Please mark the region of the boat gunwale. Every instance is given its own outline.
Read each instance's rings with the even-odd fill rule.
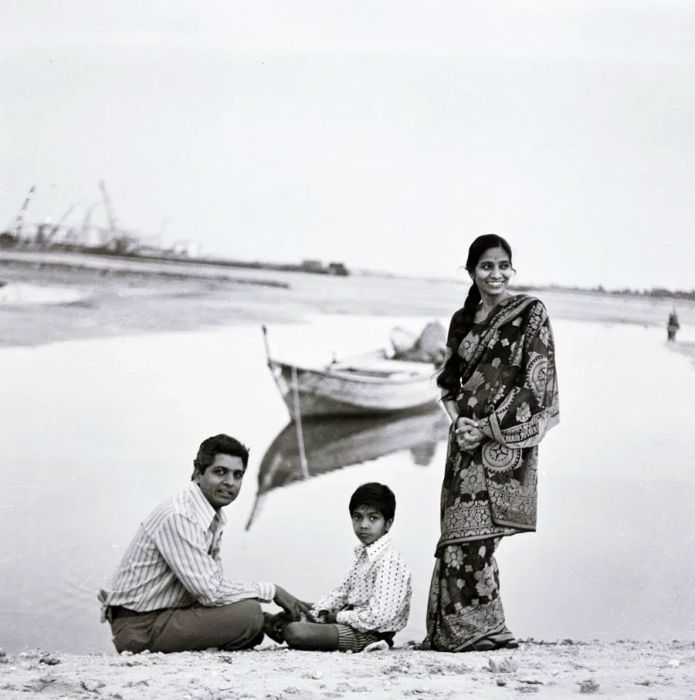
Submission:
[[[412,374],[404,376],[398,376],[399,373],[395,372],[391,374],[385,373],[383,375],[365,374],[361,374],[359,370],[348,372],[336,370],[303,367],[275,360],[271,360],[272,364],[277,366],[282,371],[285,369],[291,373],[294,368],[299,373],[303,373],[316,375],[323,377],[353,382],[359,382],[371,384],[406,384],[427,383],[431,382],[435,375],[436,370],[432,364],[432,374],[423,373],[419,374],[414,372]]]

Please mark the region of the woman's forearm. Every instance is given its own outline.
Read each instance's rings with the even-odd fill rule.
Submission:
[[[444,410],[449,417],[452,423],[456,421],[459,416],[458,406],[454,400],[443,396],[440,402]]]

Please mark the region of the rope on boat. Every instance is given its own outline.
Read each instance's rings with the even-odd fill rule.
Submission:
[[[298,449],[301,473],[304,478],[309,477],[309,472],[304,443],[299,398],[297,371],[296,367],[292,364],[292,384],[294,412],[294,422],[297,433]],[[263,323],[262,327],[267,363],[277,387],[282,396],[283,392],[275,373],[275,364],[272,360],[267,335],[268,335],[267,328]]]
[[[301,412],[299,398],[297,370],[293,364],[292,369],[292,381],[295,424],[297,436],[300,467],[303,477],[306,478],[309,476],[308,466],[306,457],[301,419]]]

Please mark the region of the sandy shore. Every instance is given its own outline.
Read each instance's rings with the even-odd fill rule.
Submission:
[[[42,697],[150,699],[171,698],[191,699],[254,698],[359,698],[368,695],[386,699],[409,697],[434,698],[513,698],[525,693],[555,700],[587,694],[610,698],[679,699],[695,697],[695,643],[575,643],[570,640],[548,643],[527,640],[518,650],[461,654],[418,652],[405,648],[359,655],[297,652],[270,646],[258,651],[123,655],[70,655],[33,651],[5,657],[0,669],[0,698]]]

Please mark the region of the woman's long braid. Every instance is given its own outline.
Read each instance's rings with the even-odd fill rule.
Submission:
[[[474,281],[470,287],[466,298],[463,305],[462,328],[466,330],[474,323],[475,314],[481,301],[481,295],[477,285]],[[459,342],[462,340],[463,334],[458,338]]]
[[[437,378],[437,385],[446,391],[445,399],[455,399],[459,391],[461,374],[460,365],[461,360],[456,350],[467,331],[474,322],[475,313],[482,297],[475,282],[470,287],[459,316],[456,320],[456,326],[452,329],[453,343],[452,352]]]

